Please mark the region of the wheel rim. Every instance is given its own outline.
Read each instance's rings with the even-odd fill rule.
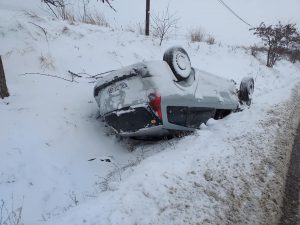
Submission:
[[[177,61],[176,59],[178,67],[183,70],[186,70],[187,64],[187,60],[185,56],[181,54],[178,54],[177,57]]]
[[[189,56],[185,56],[187,55],[180,53],[182,52],[178,52],[175,57],[177,68],[178,66],[178,70],[179,68],[183,73],[179,74],[184,78],[187,78],[188,77],[190,72],[188,71],[191,66],[190,65],[190,61],[188,57]]]

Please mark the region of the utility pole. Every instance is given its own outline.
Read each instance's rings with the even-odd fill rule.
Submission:
[[[146,16],[145,31],[145,35],[148,36],[149,36],[149,32],[150,28],[149,30],[150,24],[150,0],[146,0]]]

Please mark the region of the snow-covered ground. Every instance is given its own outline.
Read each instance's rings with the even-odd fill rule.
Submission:
[[[197,15],[199,7],[204,10],[199,15],[202,27],[216,36],[218,44],[191,43],[182,35],[169,39],[160,47],[156,38],[142,36],[117,27],[141,22],[126,4],[119,0],[114,1],[118,14],[103,6],[103,10],[112,21],[113,29],[52,19],[49,12],[37,1],[0,0],[0,53],[4,64],[8,86],[11,96],[0,101],[0,197],[8,209],[23,206],[22,217],[24,224],[215,224],[274,224],[279,215],[285,173],[295,128],[299,102],[300,65],[281,60],[273,69],[265,67],[265,55],[259,55],[257,59],[250,55],[249,50],[238,46],[250,44],[256,39],[249,35],[248,27],[219,5],[205,1],[188,1],[192,6],[186,14],[187,3],[169,2],[182,18],[180,26],[186,28],[199,26],[192,15]],[[98,116],[98,110],[92,95],[94,83],[88,76],[145,60],[161,60],[165,49],[173,45],[181,45],[187,50],[194,66],[239,82],[244,76],[252,75],[256,82],[253,105],[245,111],[233,114],[220,121],[211,120],[198,131],[191,135],[166,141],[148,142],[135,142],[131,140],[121,140],[113,135]],[[274,9],[260,17],[271,0],[240,1],[232,0],[227,3],[254,25],[263,20],[274,22],[274,18],[299,22],[299,1],[289,0],[290,4],[277,0]],[[27,73],[37,73],[57,76],[68,80],[72,78],[68,70],[78,73],[84,73],[82,78],[76,77],[74,83],[59,78]],[[152,1],[153,9],[161,9],[167,1]],[[227,26],[232,32],[223,32]],[[137,3],[136,9],[144,5]],[[207,13],[215,9],[215,14]],[[218,21],[226,23],[221,25]]]

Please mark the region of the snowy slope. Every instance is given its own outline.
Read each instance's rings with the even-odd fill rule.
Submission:
[[[300,65],[282,61],[273,69],[264,67],[264,55],[254,59],[244,48],[226,45],[235,42],[234,36],[219,32],[221,44],[210,46],[204,43],[192,44],[181,36],[169,40],[159,47],[157,40],[121,30],[60,21],[49,18],[50,14],[39,2],[31,0],[25,2],[0,0],[0,52],[5,68],[10,97],[0,101],[0,197],[9,208],[13,202],[15,209],[23,204],[23,220],[25,224],[194,224],[219,224],[224,220],[234,223],[267,224],[266,217],[273,215],[268,222],[273,223],[279,210],[282,180],[289,154],[286,139],[293,137],[293,120],[288,120],[296,112],[298,89],[293,89],[300,80],[299,73]],[[253,107],[220,121],[211,120],[193,135],[172,140],[146,143],[118,139],[108,130],[98,117],[98,110],[92,96],[93,84],[87,74],[95,74],[144,60],[160,60],[166,48],[179,43],[189,52],[194,66],[239,82],[246,75],[254,76],[256,83]],[[297,2],[291,0],[291,6],[278,18],[299,19],[294,12]],[[53,77],[25,73],[39,73],[58,76],[68,80],[72,79],[68,71],[87,73],[71,82]],[[120,14],[120,18],[115,19],[116,26],[131,19],[132,14]],[[239,29],[243,43],[252,42],[251,38],[243,34],[244,27]],[[116,8],[129,9],[119,1],[115,1]],[[246,13],[248,7],[238,4],[237,8]],[[220,27],[211,25],[213,32],[218,33]],[[285,148],[274,148],[278,143],[284,143]],[[206,14],[207,21],[218,24]],[[177,10],[184,10],[183,6],[178,3]],[[200,0],[203,7],[211,4]],[[270,191],[274,192],[273,198],[267,197]],[[269,13],[267,18],[274,19],[274,14]],[[27,13],[22,11],[35,12],[37,16]],[[113,12],[105,10],[109,17]],[[277,136],[284,131],[286,135]],[[192,5],[198,2],[190,0]]]

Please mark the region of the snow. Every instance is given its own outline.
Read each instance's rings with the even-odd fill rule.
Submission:
[[[50,12],[38,1],[0,0],[0,51],[5,69],[7,83],[11,96],[0,101],[0,199],[4,200],[7,208],[23,206],[22,221],[26,224],[192,224],[275,224],[280,214],[280,206],[285,174],[291,146],[299,116],[299,63],[293,64],[285,60],[281,61],[273,68],[265,68],[265,56],[260,53],[256,59],[243,47],[258,40],[249,35],[248,27],[215,2],[189,0],[189,4],[170,1],[171,10],[176,11],[181,18],[182,34],[190,27],[202,26],[217,37],[218,44],[191,43],[179,32],[177,36],[163,42],[162,47],[158,46],[158,40],[153,37],[146,37],[127,31],[124,27],[140,22],[145,2],[133,0],[129,5],[136,3],[134,13],[125,1],[114,1],[118,14],[113,13],[106,7],[101,8],[112,21],[113,28],[74,23],[53,19]],[[245,75],[255,77],[255,87],[252,106],[241,112],[233,114],[220,121],[210,120],[193,134],[176,139],[144,142],[118,138],[102,123],[93,94],[94,80],[90,76],[139,62],[151,60],[161,60],[166,48],[181,44],[189,53],[193,66],[239,83]],[[289,0],[289,4],[282,0],[246,1],[231,0],[227,3],[252,24],[256,24],[263,20],[270,23],[279,20],[299,22],[299,1]],[[75,83],[53,77],[24,73],[39,73],[55,75],[68,80],[73,79],[67,70],[82,74],[83,78],[75,77]],[[153,9],[162,9],[166,1],[153,1]],[[195,20],[194,15],[200,16]]]

